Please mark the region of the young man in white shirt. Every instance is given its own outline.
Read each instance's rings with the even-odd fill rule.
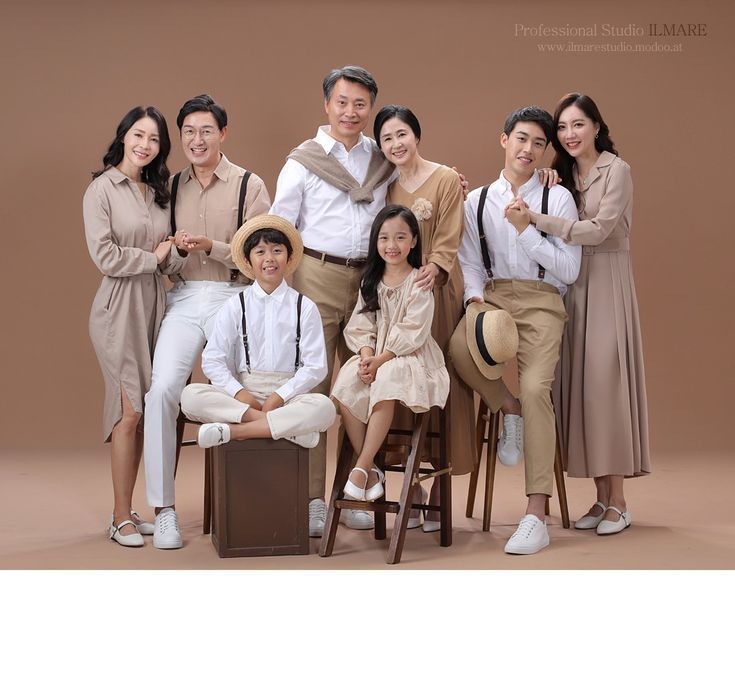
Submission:
[[[202,356],[202,368],[212,384],[191,384],[184,389],[181,398],[182,409],[190,419],[203,423],[198,432],[198,444],[205,449],[235,440],[258,438],[287,439],[307,448],[312,448],[318,443],[319,433],[331,426],[336,416],[335,408],[329,397],[309,392],[326,376],[327,364],[320,316],[316,304],[285,284],[284,276],[296,270],[302,255],[300,235],[288,221],[273,214],[253,218],[239,230],[232,242],[232,257],[243,275],[255,279],[254,283],[226,301],[215,318],[214,327]]]
[[[499,178],[489,186],[471,191],[465,203],[465,231],[458,255],[465,279],[465,304],[482,301],[511,314],[519,333],[518,360],[520,391],[520,401],[512,396],[501,379],[490,381],[479,371],[468,350],[466,318],[462,319],[450,341],[450,353],[459,377],[480,394],[492,411],[503,410],[504,428],[498,447],[498,456],[505,465],[515,465],[524,455],[527,503],[526,513],[505,548],[506,553],[533,554],[550,544],[545,522],[545,502],[552,492],[555,445],[555,419],[550,396],[566,315],[562,298],[567,286],[576,280],[581,263],[581,247],[567,245],[555,237],[547,238],[531,225],[528,214],[512,206],[518,196],[535,212],[547,208],[549,214],[575,220],[578,216],[572,195],[562,187],[544,188],[535,172],[553,135],[552,116],[538,107],[527,107],[513,112],[507,119],[499,141],[505,152],[505,164]]]
[[[228,161],[221,149],[227,134],[227,112],[208,95],[200,95],[185,102],[177,117],[183,151],[190,165],[172,179],[171,221],[176,245],[172,254],[186,257],[185,264],[168,294],[166,311],[157,340],[153,362],[151,386],[145,398],[144,451],[148,504],[156,509],[155,526],[147,525],[153,535],[154,547],[166,549],[181,548],[182,540],[175,507],[175,470],[177,439],[176,427],[181,393],[211,332],[214,316],[226,300],[243,289],[246,281],[237,271],[230,255],[230,240],[244,220],[267,212],[270,205],[269,195],[261,178]]]
[[[290,154],[278,178],[276,196],[270,211],[291,221],[300,232],[305,248],[305,258],[293,278],[293,287],[314,300],[321,314],[326,344],[328,372],[316,390],[328,396],[337,352],[341,363],[350,356],[341,334],[357,301],[359,285],[367,251],[370,227],[375,216],[385,205],[390,172],[389,168],[371,178],[372,168],[377,162],[385,163],[374,141],[363,135],[378,91],[375,80],[368,71],[355,65],[330,71],[323,81],[324,105],[329,124],[318,128],[315,138],[302,144]],[[326,514],[325,503],[326,440],[323,434],[319,446],[310,452],[310,536],[322,536]],[[315,147],[315,160],[329,155],[341,165],[344,180],[354,179],[354,185],[371,184],[360,192],[344,187],[309,168],[298,157],[298,150],[308,145]],[[347,509],[343,514],[343,521],[352,528],[367,529],[373,526],[373,513]]]

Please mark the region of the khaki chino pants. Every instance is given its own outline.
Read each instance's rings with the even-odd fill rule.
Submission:
[[[552,495],[556,432],[551,393],[566,316],[563,301],[557,289],[548,283],[516,280],[497,280],[485,287],[484,296],[486,302],[509,313],[515,321],[519,336],[517,359],[519,373],[520,397],[524,421],[524,447],[526,494],[542,493]],[[469,352],[466,339],[466,317],[463,317],[450,340],[449,353],[459,376],[474,390],[478,392],[493,412],[499,410],[505,393],[502,379],[489,380],[480,373]]]
[[[338,353],[340,367],[353,353],[346,347],[342,333],[350,318],[357,301],[362,273],[362,269],[357,269],[322,261],[305,255],[294,273],[292,287],[309,298],[318,306],[322,321],[326,347],[328,366],[327,376],[314,390],[314,392],[329,396],[336,356]],[[309,473],[310,477],[309,498],[325,498],[326,458],[326,434],[322,434],[318,446],[310,451]]]
[[[336,417],[336,410],[331,400],[323,395],[309,393],[295,396],[285,403],[282,407],[269,411],[266,415],[273,439],[289,438],[304,435],[314,431],[323,432],[332,425]],[[239,401],[223,390],[209,384],[190,384],[182,391],[181,402],[182,410],[188,418],[197,422],[225,422],[231,424],[240,423],[249,406]],[[261,402],[287,381],[293,375],[276,372],[245,372],[240,375],[241,384]]]

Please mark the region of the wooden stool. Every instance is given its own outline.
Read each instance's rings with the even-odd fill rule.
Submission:
[[[500,418],[500,411],[493,414],[485,403],[481,399],[477,416],[476,433],[478,461],[477,466],[471,475],[468,493],[466,513],[467,518],[472,518],[476,494],[483,444],[487,443],[486,462],[486,472],[482,531],[489,531],[491,517],[494,481],[496,466],[497,446]],[[564,478],[563,462],[560,447],[560,440],[557,427],[554,470],[562,520],[563,528],[570,529],[570,524]],[[549,515],[549,497],[546,501],[546,514]]]
[[[211,457],[213,492],[213,514],[212,541],[220,557],[309,554],[308,506],[309,500],[309,463],[308,450],[284,439],[250,439],[232,442],[206,450]]]
[[[211,529],[212,511],[212,459],[211,448],[204,450],[204,496],[203,519],[203,534],[209,534]],[[186,424],[191,424],[199,426],[201,424],[190,420],[180,411],[177,420],[176,430],[177,434],[176,439],[176,452],[174,478],[177,471],[181,448],[191,446],[198,446],[197,439],[184,440],[183,435]],[[190,376],[186,383],[189,384]]]
[[[319,553],[323,557],[332,555],[341,509],[365,510],[375,512],[375,540],[386,539],[386,512],[397,514],[387,556],[387,563],[394,564],[400,562],[411,508],[425,512],[437,510],[440,514],[440,545],[446,547],[452,544],[451,513],[451,470],[447,464],[447,453],[445,436],[447,432],[446,413],[440,410],[440,429],[438,433],[428,432],[429,413],[423,413],[416,416],[413,430],[391,429],[376,458],[376,465],[384,471],[405,473],[399,501],[387,501],[384,496],[373,502],[363,502],[345,499],[343,491],[355,458],[349,439],[345,436],[340,450],[333,487],[328,505],[328,512]],[[411,505],[413,490],[423,479],[439,477],[440,505]],[[439,461],[430,468],[421,468],[421,451],[427,439],[439,439]],[[403,445],[391,444],[390,437],[411,438],[405,458],[400,465],[384,465],[386,453],[402,449]]]

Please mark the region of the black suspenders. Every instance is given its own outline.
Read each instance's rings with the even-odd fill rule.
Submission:
[[[477,221],[480,244],[483,263],[490,281],[493,281],[492,263],[483,223],[483,214],[488,191],[490,185],[487,185],[482,188],[479,201],[477,213]],[[549,187],[543,187],[541,213],[548,214]],[[540,281],[544,279],[545,273],[545,268],[539,264],[538,278]],[[547,233],[539,231],[542,237],[547,238]]]
[[[245,308],[244,299],[244,290],[238,294],[240,302],[242,314],[242,337],[245,354],[247,371],[251,374],[251,367],[249,349],[249,343],[247,333]],[[301,326],[301,313],[303,294],[299,293],[297,301],[297,317],[296,338],[295,342],[296,346],[296,350],[294,372],[298,371],[301,363],[300,352]]]
[[[251,171],[245,171],[240,186],[238,200],[238,205],[237,222],[235,232],[242,226],[244,215],[244,208],[247,191],[248,181],[251,175]],[[177,229],[176,224],[175,209],[178,189],[181,171],[174,176],[171,187],[170,216],[171,235],[175,235]],[[235,269],[230,272],[230,280],[234,281],[238,278],[239,271]]]

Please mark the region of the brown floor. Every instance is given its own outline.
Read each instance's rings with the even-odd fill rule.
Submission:
[[[507,469],[498,465],[492,526],[488,534],[481,531],[480,481],[474,519],[467,519],[464,513],[469,476],[453,479],[454,543],[449,549],[438,546],[438,534],[425,534],[419,529],[408,532],[400,569],[735,569],[735,517],[730,498],[735,489],[735,471],[730,454],[715,454],[704,458],[656,457],[654,475],[627,481],[627,497],[634,524],[630,529],[614,537],[598,537],[595,533],[562,529],[557,502],[552,500],[550,523],[551,546],[534,556],[510,556],[503,553],[504,546],[524,508],[522,468]],[[184,448],[177,481],[177,503],[185,544],[179,551],[158,551],[147,536],[144,549],[126,549],[108,540],[104,533],[111,506],[108,448],[101,447],[84,451],[54,453],[49,451],[0,452],[0,569],[292,569],[384,569],[388,541],[376,542],[370,532],[358,532],[340,527],[333,557],[324,559],[316,555],[319,539],[311,539],[311,556],[219,559],[208,536],[201,534],[202,514],[203,456],[198,447]],[[578,479],[566,479],[571,518],[581,515],[594,500],[590,482]],[[149,515],[141,472],[134,504],[141,514]],[[326,475],[331,485],[332,466]]]

